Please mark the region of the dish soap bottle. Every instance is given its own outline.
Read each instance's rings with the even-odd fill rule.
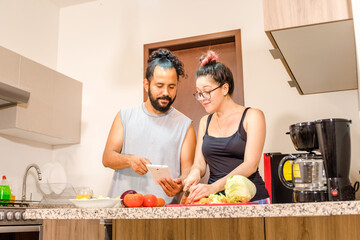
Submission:
[[[2,180],[0,186],[0,203],[6,203],[10,200],[11,196],[11,191],[5,175],[2,178]],[[3,201],[6,200],[7,200],[7,201]]]

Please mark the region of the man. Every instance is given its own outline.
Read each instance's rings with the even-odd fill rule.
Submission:
[[[103,155],[103,165],[115,170],[109,193],[109,197],[117,197],[127,190],[134,190],[143,194],[153,194],[158,197],[164,198],[166,203],[177,203],[179,199],[173,197],[183,190],[182,180],[187,176],[193,163],[196,141],[195,131],[190,119],[171,106],[176,97],[179,76],[184,76],[183,64],[169,51],[161,48],[150,55],[146,72],[146,77],[143,81],[144,88],[148,95],[146,102],[134,107],[122,110],[116,115],[110,131]],[[174,179],[161,179],[157,185],[147,172],[146,164],[168,165]]]

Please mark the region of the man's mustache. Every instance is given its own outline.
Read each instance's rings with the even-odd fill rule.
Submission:
[[[158,98],[156,98],[160,100],[161,99],[171,101],[171,98],[168,96],[163,96]]]

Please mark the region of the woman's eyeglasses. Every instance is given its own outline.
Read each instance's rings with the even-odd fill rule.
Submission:
[[[202,98],[208,101],[211,99],[211,95],[210,93],[223,86],[225,84],[222,84],[217,87],[209,91],[199,92],[194,93],[193,95],[195,96],[196,100],[200,101],[201,99]]]

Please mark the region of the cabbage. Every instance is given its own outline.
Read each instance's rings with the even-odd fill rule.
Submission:
[[[227,179],[225,186],[225,192],[227,199],[229,203],[244,202],[248,202],[255,196],[256,192],[256,188],[254,183],[253,183],[247,178],[243,176],[239,175],[233,175]]]

